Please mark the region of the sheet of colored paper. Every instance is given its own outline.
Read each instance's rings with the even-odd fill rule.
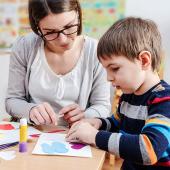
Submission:
[[[13,130],[18,129],[19,129],[19,123],[17,122],[13,122],[1,121],[0,124],[0,133],[5,133],[6,132],[7,133]]]
[[[2,136],[4,137],[0,138],[0,145],[12,143],[20,141],[19,140],[19,129],[14,129],[16,130],[7,131],[9,132],[4,131],[4,132],[1,131],[0,133],[4,135]],[[38,130],[33,127],[28,127],[28,138],[29,140],[29,136],[33,135],[34,134],[41,134],[42,132]]]
[[[41,134],[34,149],[32,153],[34,154],[51,155],[64,155],[69,156],[86,157],[92,157],[91,149],[89,145],[80,144],[76,143],[70,143],[65,141],[65,134],[58,134],[48,133],[44,133],[42,134]]]
[[[11,130],[15,129],[14,126],[13,126],[10,124],[0,124],[0,130]]]

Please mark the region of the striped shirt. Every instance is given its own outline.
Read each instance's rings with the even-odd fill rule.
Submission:
[[[145,93],[141,95],[129,94],[123,94],[120,99],[117,113],[114,114],[110,117],[105,119],[99,118],[102,122],[102,126],[96,136],[96,145],[100,148],[118,156],[124,159],[124,164],[123,162],[122,168],[128,170],[138,170],[142,169],[151,170],[160,169],[158,170],[170,169],[170,86],[166,82],[162,80],[159,84],[156,85],[149,90]]]

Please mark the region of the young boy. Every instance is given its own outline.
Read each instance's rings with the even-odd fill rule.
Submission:
[[[139,170],[143,169],[152,170],[162,170],[170,168],[170,86],[164,81],[159,79],[157,72],[162,57],[161,38],[160,34],[155,23],[149,20],[145,20],[138,18],[129,17],[116,22],[102,37],[99,42],[97,51],[99,60],[107,71],[108,79],[112,84],[115,87],[122,90],[123,94],[120,99],[117,113],[106,119],[99,118],[89,119],[74,124],[69,131],[66,138],[69,141],[78,141],[90,144],[93,144],[100,148],[118,156],[124,159],[122,167],[123,170]]]

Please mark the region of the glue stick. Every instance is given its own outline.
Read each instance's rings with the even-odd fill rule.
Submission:
[[[27,150],[27,120],[25,118],[21,118],[23,119],[20,119],[20,135],[19,148],[19,152],[26,152]]]

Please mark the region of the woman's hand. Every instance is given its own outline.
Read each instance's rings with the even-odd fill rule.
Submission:
[[[73,124],[71,128],[66,136],[66,141],[71,142],[78,142],[85,143],[89,144],[96,145],[95,142],[96,135],[98,132],[99,131],[87,122],[80,121],[82,122],[78,122],[74,124]]]
[[[56,114],[50,104],[49,104],[45,102],[46,103],[39,104],[39,105],[32,108],[30,112],[30,120],[34,122],[36,125],[45,124],[52,124],[56,125],[57,123],[57,119]]]
[[[78,104],[72,104],[70,105],[69,105],[63,108],[59,111],[59,115],[62,116],[63,114],[63,118],[71,125],[76,122],[82,120],[85,116],[84,112],[80,107]]]

